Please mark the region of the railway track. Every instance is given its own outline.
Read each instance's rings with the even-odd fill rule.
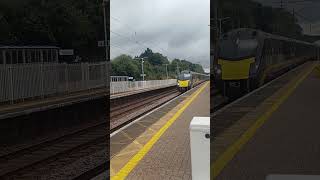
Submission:
[[[103,120],[77,128],[71,131],[66,131],[64,134],[43,140],[5,154],[0,155],[0,179],[89,179],[108,170],[109,152],[108,143],[109,139],[107,122]],[[112,132],[131,122],[135,119],[149,112],[181,94],[176,89],[168,88],[154,94],[150,93],[146,93],[146,95],[141,95],[122,104],[118,102],[117,107],[110,108],[110,131]]]
[[[93,177],[100,173],[104,172],[108,169],[107,165],[109,154],[108,141],[109,137],[107,127],[107,121],[97,122],[96,123],[74,131],[66,133],[58,137],[36,143],[32,145],[0,156],[0,179],[30,179],[39,178],[41,173],[41,178],[48,179],[52,178],[63,179],[85,179]],[[110,127],[111,131],[118,129],[128,123],[168,101],[181,94],[176,89],[168,89],[159,93],[145,96],[138,96],[141,98],[130,101],[117,107],[111,108],[110,120]]]
[[[46,176],[45,179],[53,178],[45,173],[50,172],[59,172],[60,168],[69,165],[73,166],[75,169],[80,167],[75,167],[80,157],[85,157],[82,159],[85,159],[93,153],[100,151],[105,151],[107,146],[106,123],[101,123],[96,125],[50,140],[7,154],[0,157],[0,179],[31,179],[35,177],[39,177],[39,174]],[[55,173],[56,176],[63,176],[61,175],[71,176],[71,174],[60,174]],[[72,173],[81,174],[83,170],[79,169],[75,172]],[[105,154],[103,159],[107,162],[107,154]]]
[[[138,99],[122,106],[123,107],[117,108],[116,109],[116,110],[111,111],[110,124],[111,133],[131,122],[141,116],[160,106],[166,102],[176,97],[181,94],[181,93],[176,90],[177,89],[173,89],[171,90],[147,97],[142,99]]]

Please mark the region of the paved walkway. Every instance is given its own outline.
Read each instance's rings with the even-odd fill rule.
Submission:
[[[198,97],[191,103],[183,113],[169,128],[161,137],[152,148],[148,153],[133,170],[129,175],[127,179],[172,179],[191,179],[191,163],[189,131],[189,126],[191,121],[194,116],[210,117],[210,85],[208,84]]]
[[[268,175],[275,174],[289,174],[320,175],[320,140],[319,142],[320,133],[319,129],[320,125],[320,113],[319,109],[320,95],[320,73],[319,68],[316,68],[297,87],[292,93],[271,115],[264,124],[248,142],[235,156],[227,165],[216,178],[218,180],[264,180]]]

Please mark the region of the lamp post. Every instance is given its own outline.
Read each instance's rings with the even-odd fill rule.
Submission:
[[[166,67],[166,76],[168,80],[168,64],[164,64]]]
[[[141,73],[142,79],[144,82],[146,74],[144,74],[144,59],[148,58],[147,57],[143,57],[141,58],[134,58],[137,59],[141,59],[141,71],[142,75]]]
[[[103,4],[104,20],[104,33],[105,45],[106,57],[106,61],[110,61],[109,56],[109,44],[108,40],[109,38],[108,34],[109,30],[108,32],[109,24],[109,13],[110,11],[109,0],[103,0]]]
[[[143,64],[144,62],[144,58],[141,58],[141,68],[142,74],[141,75],[144,82],[145,73],[144,75],[144,68]]]

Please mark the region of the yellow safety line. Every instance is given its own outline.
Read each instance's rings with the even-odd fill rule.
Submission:
[[[192,95],[191,99],[186,102],[181,109],[179,109],[175,115],[159,130],[140,150],[133,158],[129,160],[129,162],[114,176],[110,178],[113,180],[121,180],[126,178],[129,174],[138,164],[143,158],[151,149],[153,146],[160,138],[164,133],[177,119],[184,111],[194,100],[204,89],[208,84],[208,82],[205,84]]]
[[[266,121],[290,95],[307,76],[311,73],[315,66],[315,64],[313,64],[309,70],[302,76],[296,81],[291,81],[288,91],[273,104],[270,109],[257,119],[255,123],[234,143],[215,161],[211,167],[211,172],[213,172],[213,179],[217,177],[223,169],[232,159],[249,140],[253,137],[256,132]]]

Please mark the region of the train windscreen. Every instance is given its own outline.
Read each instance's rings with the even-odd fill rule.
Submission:
[[[255,40],[254,39],[242,40],[236,39],[238,40],[233,40],[227,39],[229,40],[224,40],[220,41],[218,55],[219,53],[219,58],[229,60],[238,60],[244,58],[250,57],[255,55],[258,46],[258,42]]]
[[[189,80],[191,76],[191,74],[183,73],[181,74],[180,74],[178,78],[180,79],[178,80]]]

